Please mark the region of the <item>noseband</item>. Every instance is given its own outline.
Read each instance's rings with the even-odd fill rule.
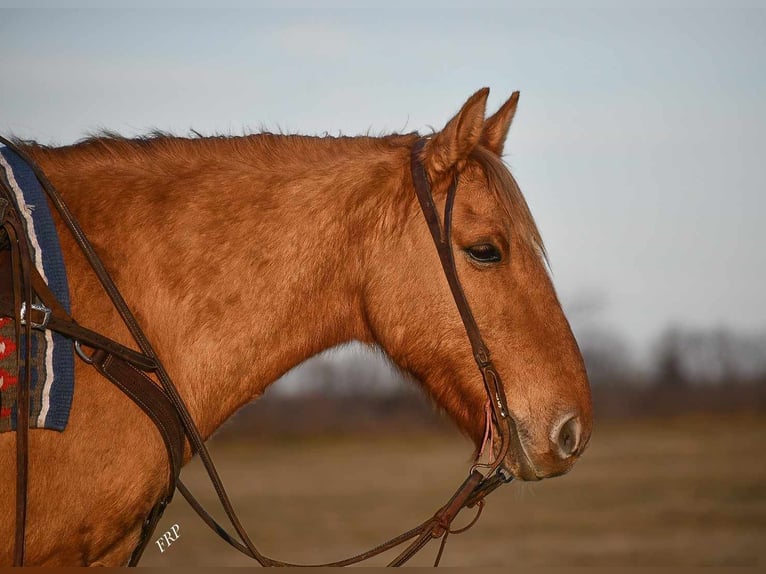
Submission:
[[[77,353],[142,408],[158,428],[167,448],[170,476],[168,487],[145,521],[140,541],[129,562],[132,567],[137,564],[174,492],[176,487],[205,522],[228,543],[264,566],[302,566],[269,558],[257,550],[239,521],[201,435],[184,402],[157,355],[91,244],[59,194],[42,171],[22,149],[0,135],[0,140],[28,163],[90,264],[142,352],[137,353],[79,325],[62,310],[40,279],[29,257],[24,237],[20,237],[13,202],[0,200],[0,228],[7,231],[14,262],[14,303],[10,315],[16,319],[16,325],[26,325],[27,341],[30,328],[53,329],[75,340]],[[411,173],[418,200],[437,250],[442,267],[472,348],[473,355],[482,376],[487,396],[485,432],[480,451],[467,478],[448,501],[430,518],[414,528],[368,551],[344,560],[313,566],[344,566],[360,562],[410,541],[411,542],[388,566],[401,566],[433,539],[442,539],[434,565],[439,563],[448,535],[465,531],[477,521],[484,504],[484,498],[502,484],[513,480],[513,476],[503,465],[508,453],[513,450],[524,477],[530,472],[530,464],[520,443],[515,422],[508,409],[504,390],[458,278],[451,241],[452,213],[460,174],[455,174],[447,193],[443,223],[435,204],[422,157],[428,138],[420,138],[411,149]],[[184,442],[188,438],[193,453],[200,456],[227,516],[239,538],[232,536],[208,514],[179,478]],[[20,402],[17,454],[19,472],[16,491],[16,538],[14,559],[15,565],[23,565],[25,541],[28,449],[27,430],[20,422],[25,420]],[[43,324],[33,319],[31,302],[33,292],[52,310],[53,320]],[[478,509],[475,518],[464,528],[454,531],[451,526],[458,513],[465,507]],[[20,401],[30,383],[20,383]],[[93,355],[84,354],[82,344],[94,349]],[[485,450],[489,456],[489,462],[480,461]],[[500,443],[495,445],[494,433],[499,433]],[[27,361],[26,372],[31,370]]]

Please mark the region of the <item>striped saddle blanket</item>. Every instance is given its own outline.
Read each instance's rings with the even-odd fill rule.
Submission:
[[[31,168],[17,155],[8,148],[0,144],[0,176],[12,195],[20,214],[32,249],[35,266],[63,307],[70,312],[69,289],[62,255],[57,234],[44,192]],[[30,428],[42,428],[64,431],[68,421],[74,388],[74,356],[72,340],[49,330],[33,330],[31,345],[32,360],[30,398]],[[15,430],[17,423],[17,384],[25,376],[24,367],[17,360],[19,356],[23,359],[27,342],[23,334],[20,342],[15,339],[14,319],[0,316],[0,433]]]

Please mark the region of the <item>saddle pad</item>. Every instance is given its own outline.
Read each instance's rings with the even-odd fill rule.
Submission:
[[[31,245],[35,266],[63,307],[70,313],[69,290],[64,263],[57,234],[44,191],[30,167],[17,155],[6,146],[0,145],[0,175],[12,192]],[[60,334],[47,330],[34,330],[32,338],[32,365],[30,397],[30,428],[42,428],[64,431],[68,421],[74,388],[74,358],[72,341]],[[15,430],[17,423],[17,384],[26,374],[18,366],[16,350],[20,344],[22,361],[26,344],[23,334],[20,343],[15,340],[14,319],[0,317],[0,433]]]

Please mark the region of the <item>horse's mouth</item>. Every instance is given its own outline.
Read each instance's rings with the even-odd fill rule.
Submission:
[[[514,447],[507,455],[503,466],[511,473],[516,480],[520,480],[532,482],[541,480],[546,477],[540,475],[522,447],[521,457],[518,455]]]
[[[511,419],[510,429],[511,433],[509,447],[502,464],[515,479],[531,482],[539,481],[546,478],[551,478],[563,475],[570,471],[578,457],[573,455],[568,461],[558,461],[558,464],[546,464],[545,456],[535,462],[527,447],[529,440],[524,430],[517,421]],[[498,451],[495,455],[501,455]]]
[[[524,445],[524,441],[519,430],[519,424],[511,417],[509,423],[510,431],[509,444],[503,460],[502,467],[516,479],[526,481],[538,481],[545,477],[539,473],[535,466]],[[495,451],[495,456],[503,456],[502,449],[502,440],[498,440],[493,446]]]
[[[515,479],[530,482],[534,482],[549,478],[561,476],[567,473],[573,468],[576,457],[573,457],[568,464],[562,465],[552,465],[550,468],[546,465],[542,466],[532,462],[532,458],[528,455],[522,443],[519,440],[519,444],[513,444],[505,458],[503,466]],[[521,456],[518,455],[520,450]]]

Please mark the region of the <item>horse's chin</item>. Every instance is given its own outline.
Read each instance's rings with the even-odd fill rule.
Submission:
[[[516,480],[531,482],[542,480],[543,476],[538,475],[536,469],[530,464],[520,464],[516,458],[511,452],[506,457],[503,466],[513,477]]]
[[[550,478],[564,474],[570,470],[572,465],[567,465],[563,468],[559,466],[554,470],[547,468],[544,459],[535,458],[525,443],[523,430],[520,434],[516,423],[512,432],[511,441],[503,462],[503,467],[517,480],[532,482],[539,481],[545,478]],[[494,448],[499,449],[502,445],[496,444]],[[502,454],[497,451],[496,456]]]
[[[575,459],[569,464],[565,466],[556,466],[555,469],[549,469],[543,464],[535,464],[521,445],[522,452],[521,457],[517,456],[516,449],[510,449],[503,462],[503,466],[515,479],[530,482],[534,482],[563,475],[569,472],[574,465]]]

